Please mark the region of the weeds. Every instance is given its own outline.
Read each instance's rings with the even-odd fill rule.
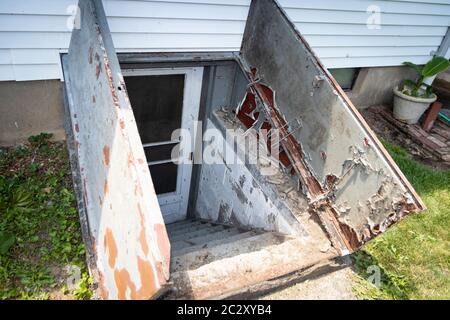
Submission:
[[[44,133],[29,138],[29,145],[15,148],[4,149],[0,153],[0,299],[48,299],[59,295],[68,276],[64,271],[65,265],[78,265],[83,275],[78,287],[70,293],[77,298],[90,298],[90,284],[85,263],[85,250],[81,235],[79,222],[72,185],[67,150],[63,144],[50,142],[51,135]]]

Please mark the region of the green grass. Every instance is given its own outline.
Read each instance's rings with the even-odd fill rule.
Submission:
[[[356,269],[361,276],[366,279],[371,275],[366,271],[368,266],[375,265],[381,269],[381,285],[379,289],[360,278],[355,287],[357,297],[365,299],[450,299],[450,171],[436,171],[412,159],[406,150],[398,146],[383,142],[388,151],[424,201],[428,209],[422,213],[411,215],[365,246],[364,250],[353,255]]]
[[[64,144],[49,142],[50,134],[30,137],[28,145],[15,148],[0,149],[0,299],[57,299],[69,295],[73,298],[89,298],[91,294],[89,287],[91,281],[87,274],[85,259],[85,250],[81,235],[78,215],[73,191],[67,151]],[[66,282],[72,275],[66,270],[68,266],[79,267],[81,280],[75,288],[68,290]]]

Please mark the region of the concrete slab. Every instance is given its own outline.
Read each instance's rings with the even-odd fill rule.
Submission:
[[[259,299],[263,300],[356,300],[355,294],[353,292],[353,282],[356,275],[350,266],[324,275],[319,277],[307,280],[289,287],[264,296]]]

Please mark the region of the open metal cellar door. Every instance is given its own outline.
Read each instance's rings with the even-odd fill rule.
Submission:
[[[301,187],[308,198],[310,210],[317,214],[335,246],[343,254],[357,250],[363,244],[412,211],[424,209],[424,204],[338,84],[324,67],[276,1],[272,0],[253,0],[251,6],[239,58],[250,82],[250,89],[247,95],[247,103],[256,97],[256,106],[247,110],[255,113],[254,107],[266,118],[259,122],[267,121],[272,128],[280,131],[282,149],[289,158],[288,166],[293,169]]]
[[[154,297],[166,283],[169,277],[170,246],[142,146],[105,16],[101,1],[83,0],[79,2],[81,27],[73,31],[68,55],[63,56],[63,66],[67,99],[75,148],[75,156],[80,178],[79,184],[82,191],[81,217],[85,211],[88,228],[83,236],[90,241],[90,250],[94,257],[101,294],[103,299],[146,299]]]
[[[68,132],[73,141],[72,156],[84,237],[92,257],[91,269],[99,282],[101,297],[107,299],[147,299],[156,297],[165,288],[174,288],[174,297],[205,298],[229,296],[232,291],[252,286],[354,251],[408,214],[425,208],[421,200],[339,86],[324,67],[275,0],[252,0],[240,54],[233,55],[233,61],[244,80],[240,84],[238,101],[245,96],[226,125],[232,126],[278,130],[280,138],[279,150],[281,166],[276,168],[283,185],[294,191],[295,197],[281,197],[281,192],[263,178],[257,166],[238,165],[217,167],[201,164],[201,173],[207,176],[199,180],[198,196],[194,208],[205,208],[203,214],[196,212],[198,220],[186,220],[168,226],[172,251],[145,154],[107,23],[101,0],[79,0],[81,28],[73,30],[69,51],[62,59],[70,127]],[[222,108],[205,116],[206,125],[226,130],[217,114],[229,119]],[[250,228],[242,228],[242,215]],[[332,249],[321,250],[323,242],[328,246]],[[318,219],[311,219],[310,215],[317,215]]]

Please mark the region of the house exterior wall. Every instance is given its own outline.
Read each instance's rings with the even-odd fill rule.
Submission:
[[[431,52],[437,50],[450,23],[450,0],[371,1],[367,0],[345,0],[341,1],[327,0],[279,0],[280,3],[324,63],[329,68],[388,66],[400,65],[403,61],[408,60],[419,64],[427,61]],[[250,0],[157,0],[103,0],[114,43],[118,52],[209,51],[235,51],[239,50]],[[21,81],[28,80],[58,79],[62,78],[59,53],[67,50],[70,39],[70,30],[67,26],[77,0],[1,0],[0,5],[0,81],[15,80]],[[367,25],[368,21],[382,24]]]

